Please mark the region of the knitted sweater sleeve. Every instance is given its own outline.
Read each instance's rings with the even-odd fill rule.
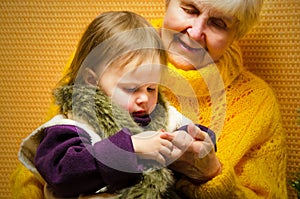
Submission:
[[[286,153],[285,134],[282,125],[280,113],[278,104],[272,90],[268,86],[266,88],[252,93],[237,101],[239,109],[232,109],[228,111],[224,129],[217,142],[218,150],[217,155],[222,165],[222,173],[206,183],[198,185],[194,184],[187,179],[181,179],[176,183],[176,188],[190,198],[283,198],[287,198],[285,168],[286,170]]]
[[[32,173],[24,166],[20,163],[14,171],[10,177],[11,190],[12,196],[13,199],[27,198],[34,199],[39,199],[44,198],[43,193],[43,184],[35,177],[33,173]]]
[[[137,159],[133,149],[130,132],[126,129],[123,129],[107,139],[104,139],[92,145],[88,134],[84,130],[72,125],[56,125],[45,129],[46,133],[37,150],[35,158],[35,165],[41,175],[57,195],[65,197],[73,197],[83,193],[91,193],[95,192],[101,188],[107,186],[113,190],[129,186],[133,183],[139,180],[141,174],[138,169]]]

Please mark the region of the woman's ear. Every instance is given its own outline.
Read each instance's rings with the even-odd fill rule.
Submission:
[[[97,86],[98,82],[98,77],[96,73],[91,69],[89,68],[85,68],[83,72],[83,79],[86,84],[94,86]]]

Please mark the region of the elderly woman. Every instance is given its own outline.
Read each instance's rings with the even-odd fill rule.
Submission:
[[[195,93],[190,96],[184,93],[185,89],[176,89],[176,96],[167,91],[167,95],[176,107],[184,106],[178,100],[189,102],[196,96],[200,110],[196,117],[196,121],[209,127],[219,134],[217,143],[218,149],[217,153],[211,151],[205,158],[198,158],[199,154],[204,147],[196,149],[193,153],[187,152],[171,166],[174,170],[184,174],[179,177],[176,186],[177,191],[183,194],[184,198],[287,198],[286,183],[286,154],[285,133],[283,129],[279,108],[273,91],[264,81],[243,68],[243,62],[241,52],[236,42],[246,34],[258,20],[263,0],[254,0],[169,0],[166,4],[166,11],[161,32],[162,38],[169,51],[170,68],[190,83]],[[218,81],[218,75],[221,76],[222,86],[217,86],[212,83]]]
[[[173,85],[164,91],[169,101],[185,114],[194,112],[194,122],[206,125],[218,134],[217,146],[218,150],[214,151],[204,138],[195,138],[194,150],[185,152],[182,156],[170,166],[176,175],[175,191],[183,198],[287,198],[286,181],[286,154],[285,133],[283,129],[278,103],[272,89],[262,80],[244,68],[241,52],[236,42],[244,36],[254,25],[258,20],[263,1],[259,0],[166,0],[166,13],[163,21],[153,21],[161,27],[161,36],[169,52],[169,64],[170,72],[166,80],[180,78],[188,82],[193,92],[186,92],[186,88],[180,84]],[[31,198],[38,194],[42,195],[38,181],[22,167],[18,167],[14,175],[16,193],[24,197]]]

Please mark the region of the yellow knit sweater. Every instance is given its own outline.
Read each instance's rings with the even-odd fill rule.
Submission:
[[[287,198],[286,181],[286,152],[285,133],[283,129],[278,104],[272,90],[264,81],[242,68],[240,56],[237,46],[233,45],[226,55],[233,55],[234,59],[225,60],[230,56],[224,56],[217,66],[224,81],[225,93],[222,98],[222,91],[212,89],[208,90],[206,85],[200,75],[199,71],[183,71],[170,66],[175,73],[183,76],[195,90],[194,96],[186,96],[185,93],[173,95],[166,90],[166,95],[173,105],[180,108],[187,106],[186,104],[180,104],[179,101],[187,103],[195,100],[188,98],[193,98],[197,97],[199,108],[198,114],[192,119],[196,122],[209,127],[215,131],[218,137],[217,144],[218,150],[217,155],[222,165],[222,173],[210,181],[199,186],[183,179],[177,182],[175,187],[191,198]]]
[[[193,89],[194,93],[190,92],[186,92],[186,85],[181,83],[175,85],[171,85],[171,89],[165,91],[166,95],[171,103],[185,114],[196,122],[209,127],[215,131],[218,137],[217,144],[218,150],[217,155],[222,165],[222,173],[208,182],[201,185],[196,185],[185,179],[180,179],[176,184],[176,188],[190,198],[248,198],[252,199],[257,198],[287,198],[286,177],[286,134],[282,126],[281,116],[278,103],[272,89],[261,79],[243,68],[242,56],[238,45],[234,43],[217,63],[209,66],[203,69],[186,71],[178,69],[170,64],[169,67],[174,75],[170,77],[167,81],[176,82],[176,79],[185,79]],[[151,23],[157,28],[161,27],[162,20],[155,20]],[[222,78],[222,83],[216,80]],[[191,114],[192,111],[197,114]]]
[[[233,44],[230,48],[216,65],[216,72],[211,72],[208,68],[214,68],[214,64],[199,71],[184,71],[176,68],[170,64],[170,68],[173,72],[172,83],[179,77],[185,79],[194,90],[195,93],[186,92],[186,87],[180,88],[180,84],[177,84],[176,95],[169,90],[165,90],[166,95],[172,104],[184,113],[194,112],[188,115],[196,122],[209,127],[215,131],[218,137],[217,144],[218,150],[217,155],[222,165],[222,173],[206,183],[200,185],[196,185],[185,179],[179,179],[176,184],[176,188],[190,198],[287,198],[286,179],[286,152],[285,133],[282,127],[281,117],[278,104],[275,96],[271,88],[262,80],[243,68],[241,54],[237,44]],[[36,181],[32,176],[24,167],[20,166],[12,179],[16,182],[13,187],[14,196],[22,196],[25,198],[40,198],[42,191]],[[215,83],[215,77],[219,75],[223,83]],[[197,101],[197,106],[195,106],[195,98]],[[29,186],[30,182],[34,184]]]

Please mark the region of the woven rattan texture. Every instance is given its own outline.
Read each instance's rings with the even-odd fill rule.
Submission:
[[[74,50],[82,32],[90,21],[100,12],[111,10],[130,10],[141,14],[148,19],[161,18],[164,12],[164,0],[140,1],[133,0],[125,1],[110,0],[94,1],[51,1],[25,0],[21,1],[11,0],[1,0],[0,5],[0,118],[0,199],[11,198],[8,178],[17,165],[17,152],[21,140],[36,127],[45,121],[45,117],[51,101],[51,89],[55,86],[69,57]],[[300,158],[300,132],[296,122],[297,110],[300,106],[300,22],[299,16],[300,10],[300,0],[266,0],[260,25],[250,34],[240,42],[245,56],[245,64],[255,73],[262,77],[274,87],[282,107],[284,126],[288,133],[289,152],[288,157],[288,172],[294,172],[299,168]],[[296,196],[290,189],[290,199]]]

